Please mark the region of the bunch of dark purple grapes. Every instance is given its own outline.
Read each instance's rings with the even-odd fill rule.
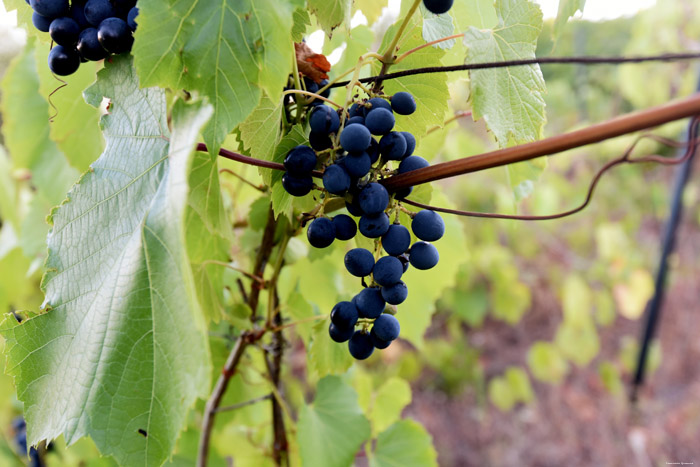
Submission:
[[[55,75],[66,76],[76,72],[81,62],[102,60],[110,54],[130,53],[133,43],[133,33],[137,28],[136,19],[138,12],[135,0],[72,0],[69,4],[69,0],[26,0],[33,10],[32,22],[39,31],[48,32],[56,45],[51,49],[48,59],[48,67]]]
[[[412,215],[411,231],[420,240],[411,245],[411,233],[399,221],[400,201],[410,194],[411,189],[390,194],[380,182],[383,178],[428,166],[427,160],[413,154],[416,142],[410,133],[393,131],[396,115],[411,115],[416,109],[415,99],[408,93],[400,92],[390,97],[377,97],[356,102],[349,108],[342,126],[340,113],[325,105],[317,105],[310,114],[310,146],[297,146],[287,154],[284,164],[287,171],[282,178],[283,187],[293,196],[304,196],[314,188],[312,172],[317,166],[323,170],[323,203],[308,226],[307,237],[310,244],[318,249],[328,247],[335,240],[351,240],[359,230],[360,234],[375,241],[374,252],[364,248],[354,248],[347,252],[344,262],[349,273],[362,279],[363,290],[350,301],[343,301],[335,305],[331,313],[330,336],[336,342],[348,342],[350,354],[360,360],[368,358],[376,348],[383,349],[399,336],[400,328],[395,307],[406,300],[409,291],[401,278],[410,265],[421,270],[431,269],[439,262],[438,250],[431,243],[443,237],[445,227],[442,218],[434,211],[424,210]],[[346,210],[360,222],[345,214],[328,217],[322,210],[333,197],[345,199]],[[371,135],[380,136],[379,142]]]

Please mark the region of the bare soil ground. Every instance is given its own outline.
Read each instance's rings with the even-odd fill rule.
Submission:
[[[640,336],[644,319],[632,321],[619,317],[612,326],[600,330],[601,352],[594,362],[585,368],[573,367],[563,384],[557,387],[532,381],[537,401],[526,406],[519,406],[505,414],[490,404],[480,406],[473,388],[451,397],[418,380],[414,385],[414,397],[405,414],[422,422],[433,436],[441,466],[663,466],[681,462],[700,465],[700,229],[686,221],[680,230],[658,335],[663,355],[660,368],[648,378],[636,407],[630,403],[626,394],[613,395],[602,386],[596,364],[603,359],[614,359],[619,351],[619,335]],[[518,326],[513,327],[490,320],[468,337],[487,358],[485,365],[487,377],[499,374],[509,365],[524,364],[526,352],[535,340],[552,338],[559,322],[558,299],[545,287],[536,287],[533,291],[533,306]],[[639,237],[660,245],[661,223],[645,226]],[[626,391],[630,384],[631,375],[625,375]],[[698,207],[694,205],[691,216],[697,216]]]

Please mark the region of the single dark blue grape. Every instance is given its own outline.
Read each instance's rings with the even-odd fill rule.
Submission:
[[[434,245],[423,241],[419,241],[414,243],[410,250],[409,255],[410,264],[417,269],[422,270],[432,269],[439,261],[439,254]]]
[[[404,188],[397,190],[395,194],[395,198],[398,200],[402,200],[404,199],[412,193],[413,189],[412,185],[411,187]]]
[[[405,226],[398,224],[392,224],[387,231],[382,237],[382,246],[387,253],[392,256],[397,256],[406,252],[410,248],[411,236],[409,231]]]
[[[344,259],[344,263],[346,268],[351,275],[358,277],[365,277],[371,274],[375,263],[373,254],[369,250],[362,248],[354,248],[347,252]]]
[[[346,342],[351,338],[354,333],[354,327],[346,328],[340,328],[331,323],[329,327],[329,334],[332,340],[338,343]]]
[[[406,300],[408,294],[408,290],[406,285],[402,280],[392,285],[382,287],[381,292],[382,296],[387,303],[394,305],[398,305],[402,303]]]
[[[409,132],[400,132],[406,141],[407,147],[403,157],[404,158],[408,157],[412,155],[415,149],[416,145],[416,141],[414,136]]]
[[[300,176],[310,175],[316,166],[317,160],[315,152],[308,146],[302,144],[291,149],[287,154],[284,161],[284,166],[289,173]]]
[[[340,120],[338,115],[331,107],[324,105],[319,105],[313,110],[309,121],[311,129],[314,132],[327,134],[336,132],[340,126]]]
[[[378,97],[370,99],[367,103],[369,105],[364,107],[364,113],[365,117],[370,111],[382,108],[390,111],[392,110],[391,105],[387,100]]]
[[[403,273],[403,266],[399,260],[392,256],[387,256],[379,259],[374,266],[372,274],[375,282],[382,286],[389,286],[395,284],[400,280]]]
[[[368,215],[366,214],[361,216],[359,224],[359,230],[361,234],[368,238],[378,238],[385,234],[388,231],[390,224],[389,216],[383,212],[377,215]]]
[[[93,61],[98,61],[106,58],[108,54],[101,45],[98,40],[97,29],[93,28],[86,28],[80,33],[77,46],[77,49],[81,57]]]
[[[314,150],[318,151],[322,151],[331,148],[333,143],[331,139],[327,133],[317,133],[312,131],[309,135],[309,141],[310,145]]]
[[[423,0],[424,6],[432,13],[437,14],[441,14],[445,13],[450,10],[453,4],[453,0]]]
[[[58,45],[52,48],[48,56],[48,65],[52,73],[61,76],[66,76],[72,74],[79,68],[80,62],[80,58],[77,52],[71,48]]]
[[[293,196],[298,197],[307,195],[313,187],[313,180],[310,175],[300,176],[295,175],[285,172],[282,178],[282,185],[287,192]]]
[[[363,360],[368,358],[374,352],[374,346],[370,337],[369,333],[359,330],[357,330],[349,340],[348,346],[350,354],[357,360]]]
[[[341,301],[334,306],[330,316],[332,324],[341,329],[353,328],[358,320],[359,315],[355,304],[349,301]]]
[[[374,164],[379,159],[380,153],[379,144],[373,137],[367,150],[367,152],[370,156],[371,164]]]
[[[331,245],[335,238],[335,228],[330,218],[320,217],[313,220],[309,225],[307,229],[307,238],[310,244],[316,248],[325,248]]]
[[[311,78],[305,77],[303,79],[306,91],[313,93],[317,93],[319,89],[319,85],[313,80]]]
[[[364,106],[358,103],[353,103],[349,109],[348,112],[350,118],[357,117],[355,116],[360,116],[364,118]]]
[[[366,175],[369,171],[371,167],[371,160],[369,155],[364,151],[355,153],[351,153],[340,161],[350,176],[356,178],[360,178]]]
[[[375,321],[373,325],[373,331],[378,338],[384,341],[392,341],[399,337],[400,331],[400,325],[398,320],[391,314],[381,314]]]
[[[391,97],[391,106],[392,110],[398,114],[403,115],[409,115],[415,112],[416,108],[416,103],[414,97],[410,93],[401,91],[403,92],[398,92]]]
[[[322,97],[329,98],[331,90],[332,89],[328,88],[318,94],[322,96]],[[321,80],[318,86],[319,86],[319,90],[329,84],[329,81],[326,79],[322,79],[324,80]]]
[[[347,121],[347,125],[356,124],[364,125],[364,118],[365,117],[357,115],[359,116],[350,117]]]
[[[381,138],[379,145],[381,155],[388,160],[401,160],[406,152],[407,144],[403,135],[399,132],[390,132]]]
[[[371,135],[368,129],[364,125],[358,124],[350,124],[344,128],[340,136],[340,143],[343,148],[344,149],[349,152],[365,151],[370,145],[371,139]]]
[[[398,173],[400,174],[404,173],[421,168],[427,167],[430,165],[428,161],[423,158],[419,156],[410,156],[401,161],[398,168]]]
[[[430,242],[437,241],[444,235],[445,229],[445,225],[441,216],[432,210],[421,210],[412,218],[411,228],[416,237],[422,240]]]
[[[359,194],[359,204],[365,214],[374,215],[381,213],[388,207],[389,199],[389,195],[385,187],[378,183],[374,182],[366,185]]]
[[[68,47],[72,46],[76,44],[81,30],[78,24],[72,18],[66,17],[61,17],[53,20],[50,26],[49,33],[53,41],[58,44]]]
[[[52,19],[66,15],[69,11],[69,0],[30,0],[30,5],[35,12],[47,18],[51,18]]]
[[[81,30],[88,28],[90,25],[85,16],[84,9],[84,3],[72,2],[70,10],[70,16],[79,26]]]
[[[33,12],[32,17],[32,22],[35,28],[42,32],[49,32],[50,26],[53,20],[50,18],[45,17],[41,15],[36,12]]]
[[[393,113],[389,110],[382,108],[377,108],[367,113],[365,120],[365,125],[373,135],[384,135],[389,133],[393,128],[395,124],[395,119]]]
[[[133,38],[132,33],[128,25],[123,19],[115,17],[111,17],[102,21],[98,28],[98,39],[103,48],[110,53],[117,54],[129,52],[133,44]]]
[[[351,179],[345,168],[340,164],[333,164],[326,168],[323,177],[323,184],[325,189],[330,193],[343,196],[349,188],[351,183]]]
[[[354,193],[350,201],[346,201],[346,208],[350,214],[356,217],[364,216],[364,213],[359,205],[359,193]],[[352,186],[350,191],[352,192]]]
[[[340,214],[333,217],[332,221],[334,225],[336,237],[339,240],[346,241],[352,239],[356,235],[357,231],[357,225],[355,221],[349,216],[344,214]]]
[[[134,7],[129,10],[127,17],[127,23],[130,29],[135,32],[137,28],[137,24],[136,19],[139,13],[139,9],[138,7]]]
[[[391,342],[392,341],[384,341],[378,338],[374,332],[370,330],[370,337],[375,348],[380,349],[385,349],[390,346]]]
[[[352,301],[355,303],[360,317],[365,318],[374,319],[381,315],[385,308],[385,300],[382,298],[380,288],[376,287],[369,287],[364,289],[354,297]]]
[[[98,27],[102,21],[108,18],[114,17],[116,16],[116,12],[109,0],[88,0],[84,8],[84,13],[87,20],[92,26]]]

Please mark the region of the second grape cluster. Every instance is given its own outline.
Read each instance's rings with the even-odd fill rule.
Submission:
[[[72,0],[69,4],[69,0],[26,0],[33,10],[32,21],[35,28],[42,32],[47,32],[55,44],[49,53],[48,66],[55,75],[66,76],[77,71],[81,62],[102,60],[110,54],[129,53],[133,44],[133,33],[136,29],[136,19],[138,12],[135,0]]]
[[[385,349],[399,336],[400,327],[395,308],[409,297],[407,285],[400,279],[410,266],[424,271],[438,264],[439,254],[433,243],[444,235],[445,227],[441,216],[430,209],[411,214],[401,204],[401,200],[411,193],[409,189],[390,194],[381,183],[383,178],[429,166],[424,158],[413,154],[417,141],[411,133],[393,131],[396,122],[394,114],[411,115],[416,109],[415,99],[407,92],[399,92],[391,96],[378,96],[354,102],[347,110],[336,111],[327,105],[315,105],[309,117],[309,145],[296,146],[288,153],[284,162],[286,170],[281,183],[293,196],[304,196],[314,188],[312,173],[317,167],[323,168],[323,202],[308,225],[307,236],[309,243],[316,248],[326,248],[336,240],[351,240],[358,232],[365,237],[374,241],[374,249],[354,248],[347,252],[344,261],[347,272],[361,279],[363,288],[352,300],[338,302],[331,311],[330,336],[336,342],[348,342],[349,352],[355,359],[367,359],[376,349]],[[342,198],[349,213],[329,217],[323,210],[332,198]],[[403,211],[411,216],[411,230],[401,224],[399,214]],[[418,240],[412,244],[411,231]]]

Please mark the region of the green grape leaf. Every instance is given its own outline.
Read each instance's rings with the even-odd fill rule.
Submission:
[[[311,13],[315,15],[319,24],[330,38],[334,29],[344,24],[348,24],[350,19],[352,0],[308,0],[308,8]]]
[[[110,112],[101,121],[107,144],[106,150],[68,194],[68,200],[52,213],[45,275],[42,284],[45,294],[44,313],[18,324],[11,316],[4,321],[2,333],[7,343],[8,373],[15,377],[19,399],[23,401],[30,445],[63,435],[68,445],[89,435],[101,451],[123,465],[161,465],[169,456],[195,398],[208,395],[210,366],[205,323],[197,301],[194,280],[185,249],[185,212],[188,200],[188,174],[197,135],[211,114],[211,108],[177,102],[172,109],[172,133],[168,131],[165,91],[154,88],[141,89],[129,56],[114,56],[85,94],[90,105],[99,105],[103,98],[110,99]]]
[[[500,147],[532,141],[542,137],[544,124],[546,120],[544,99],[545,85],[539,65],[470,71],[471,103],[474,119],[484,118],[488,128],[494,135]],[[499,23],[493,30],[482,30],[472,26],[465,32],[464,43],[468,49],[466,63],[476,63],[535,58],[535,50],[538,37],[542,28],[542,14],[538,5],[528,0],[496,0],[496,7]]]
[[[303,8],[298,8],[294,10],[293,16],[292,39],[296,43],[302,42],[306,33],[308,27],[311,26],[311,22],[309,14],[307,10]]]
[[[532,346],[528,352],[527,358],[529,366],[532,372],[533,376],[541,381],[555,384],[560,383],[568,371],[568,364],[554,344],[543,341],[537,341]]]
[[[409,292],[407,300],[399,306],[397,316],[401,324],[400,338],[411,341],[419,350],[424,346],[423,335],[430,324],[431,317],[436,308],[435,303],[443,294],[447,290],[456,284],[456,279],[459,269],[468,259],[465,236],[463,226],[458,217],[442,215],[445,223],[445,235],[435,245],[440,255],[439,262],[432,271],[421,271],[410,267],[402,279],[409,286]],[[441,206],[447,206],[451,205],[442,193],[434,186],[434,204]],[[426,274],[440,274],[441,281],[432,281],[426,280]]]
[[[313,369],[318,377],[322,377],[333,374],[341,374],[348,370],[352,365],[354,360],[349,353],[347,344],[341,344],[337,343],[330,338],[328,331],[330,323],[330,319],[326,319],[313,326],[311,347],[308,352],[309,368]]]
[[[302,294],[295,290],[288,295],[283,311],[289,316],[292,321],[304,321],[294,326],[294,329],[307,347],[310,345],[313,321],[305,321],[314,316],[313,308],[304,297]]]
[[[276,102],[272,100],[264,94],[255,110],[248,117],[244,122],[240,124],[241,140],[245,149],[249,151],[252,156],[256,158],[271,161],[275,159],[275,148],[277,147],[281,134],[281,115],[282,107],[280,99]],[[260,169],[263,179],[266,184],[270,184],[272,175],[271,169]]]
[[[223,281],[224,267],[211,261],[227,262],[229,258],[229,251],[232,240],[230,224],[223,202],[220,189],[217,157],[205,152],[197,152],[192,158],[191,169],[188,182],[190,187],[185,220],[185,228],[187,251],[194,277],[197,291],[202,310],[207,318],[217,321],[224,311],[223,300]]]
[[[410,92],[416,100],[417,110],[410,116],[398,116],[396,124],[396,130],[411,132],[418,140],[425,135],[431,127],[443,125],[445,116],[448,110],[449,91],[447,85],[447,73],[432,73],[389,80],[384,83],[385,92],[390,95],[400,91]],[[408,69],[423,67],[427,64],[431,66],[441,66],[441,58],[446,54],[443,50],[430,47],[426,47],[408,56],[399,63],[391,67],[391,72],[395,72]],[[400,54],[425,43],[422,36],[422,26],[419,20],[414,17],[407,27],[398,44]],[[380,50],[385,50],[390,40],[397,31],[398,25],[394,25],[386,33]],[[377,74],[380,70],[379,65],[375,64],[373,71]]]
[[[430,435],[423,426],[412,420],[406,419],[397,422],[379,435],[376,444],[370,463],[370,467],[426,467],[437,466],[437,454]]]
[[[23,52],[13,60],[2,82],[2,111],[3,119],[2,130],[8,151],[13,160],[15,169],[26,168],[31,172],[32,182],[40,195],[44,196],[50,205],[57,205],[64,199],[67,191],[78,178],[78,172],[69,165],[64,155],[50,138],[49,109],[48,101],[39,93],[39,78],[34,57],[34,40],[30,39]]]
[[[317,392],[313,404],[302,406],[297,427],[297,434],[300,452],[303,466],[345,467],[351,464],[361,444],[369,438],[370,432],[370,424],[362,413],[357,401],[357,395],[354,389],[335,376],[327,376],[320,380],[317,386]]]
[[[228,134],[257,107],[263,89],[273,101],[278,99],[289,74],[293,57],[291,42],[292,16],[296,2],[289,0],[224,0],[215,6],[208,2],[171,2],[164,0],[139,0],[139,27],[135,35],[133,54],[142,86],[159,86],[198,92],[207,97],[214,107],[214,114],[203,133],[210,152],[215,154]]]
[[[47,66],[48,47],[42,47],[36,50],[36,65],[38,69],[40,78],[40,94],[45,97],[52,93],[51,101],[56,110],[52,108],[51,137],[65,155],[71,166],[83,173],[104,149],[104,142],[99,126],[100,110],[87,104],[82,95],[84,89],[94,82],[97,70],[102,68],[102,63],[88,62],[82,64],[74,74],[60,78],[68,84],[58,89],[60,84]]]
[[[454,22],[452,16],[448,13],[436,15],[427,10],[421,3],[420,9],[423,17],[423,23],[422,36],[425,42],[429,42],[453,35],[455,28]],[[436,43],[433,47],[444,49],[449,49],[455,45],[456,39]]]
[[[396,377],[391,377],[377,390],[374,399],[371,411],[367,414],[372,424],[372,429],[373,433],[379,433],[385,430],[400,418],[403,410],[411,401],[412,397],[410,385],[403,379]]]
[[[479,29],[493,29],[498,23],[498,17],[495,9],[493,0],[462,0],[455,3],[449,13],[454,16],[458,31],[465,31],[469,26],[473,26]]]
[[[555,39],[560,36],[568,20],[578,11],[583,12],[586,0],[559,0],[557,16],[554,22],[554,26],[552,34]]]

